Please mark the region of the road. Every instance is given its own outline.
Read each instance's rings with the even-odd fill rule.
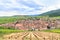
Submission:
[[[3,38],[3,40],[60,40],[60,34],[55,33],[43,32],[24,32],[20,33],[13,33],[8,35],[4,35]]]

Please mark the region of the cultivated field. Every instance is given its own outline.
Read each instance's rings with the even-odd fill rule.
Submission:
[[[60,40],[60,34],[56,33],[46,32],[35,31],[33,32],[26,32],[14,33],[6,35],[3,36],[0,40]]]

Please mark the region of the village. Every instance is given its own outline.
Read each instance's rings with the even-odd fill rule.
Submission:
[[[53,20],[49,20],[39,19],[32,20],[28,19],[29,20],[23,20],[17,21],[13,23],[11,23],[1,24],[1,26],[3,26],[7,28],[13,27],[13,28],[21,30],[42,30],[53,29],[60,28],[60,19]]]

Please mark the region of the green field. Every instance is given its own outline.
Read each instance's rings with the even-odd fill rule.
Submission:
[[[23,20],[28,19],[26,20],[30,19],[34,20],[35,19],[41,19],[39,18],[48,19],[53,19],[51,20],[56,19],[60,19],[60,16],[55,17],[43,16],[13,16],[9,17],[0,17],[0,24],[9,23],[19,21],[19,20]]]
[[[59,33],[60,33],[60,29],[52,29],[50,30],[43,30],[41,31],[48,32]]]
[[[12,16],[10,17],[0,17],[0,24],[8,23],[15,22],[21,20],[30,19],[34,19],[30,16]]]
[[[19,30],[7,29],[0,29],[0,40],[3,40],[3,36],[6,35],[13,33],[25,32],[23,31],[25,30]]]
[[[12,28],[8,29],[10,28],[5,28],[0,26],[0,36],[7,34],[14,33],[20,32],[24,32],[24,30],[17,30]]]

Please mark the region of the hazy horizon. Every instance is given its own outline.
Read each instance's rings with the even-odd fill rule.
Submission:
[[[36,15],[41,14],[48,11],[53,10],[60,9],[60,0],[0,0],[0,16],[7,16],[20,15]]]

